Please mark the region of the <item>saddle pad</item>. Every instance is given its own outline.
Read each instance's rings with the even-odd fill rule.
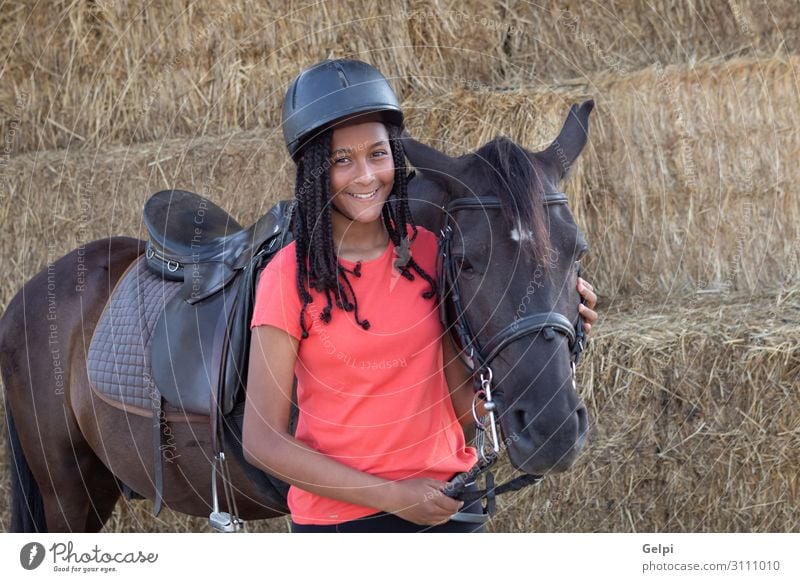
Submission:
[[[102,396],[125,405],[129,412],[152,415],[154,399],[160,399],[161,395],[152,379],[150,356],[150,344],[154,327],[167,302],[180,290],[182,282],[167,281],[148,270],[145,256],[140,256],[125,272],[112,293],[93,335],[87,358],[87,370],[92,388]],[[178,411],[175,407],[165,404],[164,411]]]

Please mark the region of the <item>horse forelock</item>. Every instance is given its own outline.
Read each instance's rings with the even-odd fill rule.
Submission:
[[[506,226],[510,231],[511,238],[516,241],[538,261],[542,262],[547,253],[549,239],[544,202],[544,188],[541,169],[536,167],[536,161],[526,150],[505,136],[499,136],[478,149],[474,154],[479,162],[484,164],[480,176],[484,182],[480,189],[486,191],[477,193],[491,194],[499,197]]]

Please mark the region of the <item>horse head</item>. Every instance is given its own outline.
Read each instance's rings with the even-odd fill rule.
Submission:
[[[403,141],[408,159],[419,172],[409,183],[409,196],[415,221],[444,238],[441,269],[443,317],[475,372],[492,375],[492,391],[505,447],[514,466],[530,475],[564,471],[571,466],[584,446],[588,425],[586,408],[576,392],[573,366],[581,334],[575,331],[583,326],[577,310],[580,299],[576,289],[578,262],[589,247],[558,187],[588,141],[588,118],[595,103],[588,101],[579,106],[573,105],[558,137],[544,150],[534,153],[502,136],[463,156],[452,157],[406,136]]]

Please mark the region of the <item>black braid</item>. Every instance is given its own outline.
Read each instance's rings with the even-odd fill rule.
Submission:
[[[306,144],[297,162],[295,194],[297,202],[293,231],[298,269],[297,286],[302,305],[300,319],[302,338],[308,338],[308,327],[305,316],[306,308],[313,300],[309,290],[313,288],[326,296],[326,304],[320,315],[320,320],[327,324],[331,319],[334,304],[345,312],[353,312],[356,322],[365,330],[370,328],[369,320],[359,318],[357,299],[348,275],[361,277],[361,262],[351,271],[342,266],[336,257],[331,216],[329,168],[331,164],[331,130],[327,130]],[[382,210],[382,217],[390,238],[400,257],[394,262],[402,276],[409,280],[415,279],[409,267],[429,283],[430,288],[422,294],[425,299],[436,297],[436,283],[410,256],[408,250],[417,235],[417,228],[412,219],[407,198],[408,171],[403,147],[400,138],[401,128],[387,124],[395,170],[393,188]],[[407,233],[409,225],[413,234],[409,242]]]
[[[355,273],[355,271],[349,271],[343,267],[339,267],[344,281],[354,299],[353,304],[346,306],[345,311],[351,311],[348,307],[352,308],[356,322],[366,330],[371,326],[368,320],[360,320],[358,314],[357,298],[355,296],[354,290],[350,281],[346,274],[349,272]],[[360,261],[357,267],[358,272],[360,270]]]
[[[410,245],[417,237],[417,228],[413,221],[408,203],[408,170],[403,146],[400,138],[402,130],[399,126],[387,125],[395,169],[394,187],[383,209],[383,217],[390,237],[396,248],[401,249],[404,245]],[[415,279],[406,266],[411,266],[431,287],[422,294],[425,299],[430,299],[436,296],[436,285],[432,277],[419,266],[414,259],[409,256],[407,258],[401,257],[400,261],[395,262],[403,277],[409,280]],[[412,233],[411,241],[403,243],[403,239],[407,239],[407,225],[411,225]]]

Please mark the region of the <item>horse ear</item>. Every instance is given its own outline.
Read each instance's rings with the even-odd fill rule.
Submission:
[[[450,186],[454,186],[453,177],[462,175],[461,161],[446,154],[432,147],[422,143],[410,137],[405,130],[401,137],[406,156],[413,166],[427,178],[439,184],[447,190],[451,190]]]
[[[594,100],[588,100],[579,105],[573,104],[565,122],[558,136],[549,147],[537,155],[545,160],[549,165],[557,170],[559,180],[564,178],[575,161],[581,153],[588,140],[589,116],[594,107]]]

